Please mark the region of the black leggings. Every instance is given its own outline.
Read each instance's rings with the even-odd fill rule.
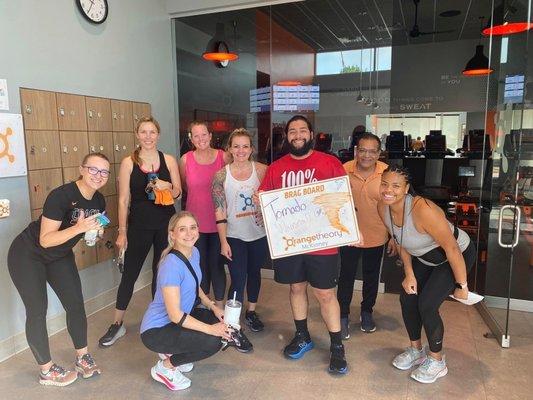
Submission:
[[[199,238],[195,245],[199,251],[200,255],[200,263],[202,274],[202,278],[201,287],[205,294],[209,294],[211,285],[212,285],[215,300],[220,301],[224,299],[226,287],[226,277],[224,267],[221,261],[220,250],[220,242],[218,233],[200,233]]]
[[[227,237],[232,253],[232,261],[229,262],[229,270],[231,278],[231,283],[228,295],[228,298],[232,297],[235,290],[237,293],[236,300],[243,302],[245,286],[247,290],[247,298],[249,303],[257,303],[261,285],[261,267],[263,267],[268,253],[268,246],[266,237],[248,242],[239,239]]]
[[[159,230],[138,229],[133,227],[128,227],[127,236],[128,243],[124,261],[124,270],[118,290],[116,304],[116,309],[121,310],[126,310],[131,299],[133,292],[135,283],[138,278],[144,262],[152,245],[154,246],[152,266],[153,275],[152,278],[152,298],[154,297],[156,285],[157,273],[157,268],[162,252],[168,245],[168,229],[167,226]]]
[[[162,327],[149,329],[141,334],[141,339],[144,345],[150,350],[158,353],[171,354],[170,361],[173,366],[178,366],[184,364],[193,362],[207,358],[217,353],[220,349],[222,345],[220,337],[209,335],[205,333],[181,327],[174,323],[170,323]],[[211,325],[220,322],[211,311],[204,309],[197,308],[192,311],[190,315],[203,322]]]
[[[361,248],[350,246],[344,246],[340,248],[341,266],[338,283],[337,298],[339,302],[341,313],[341,318],[347,318],[350,313],[350,305],[352,300],[355,280],[359,261],[362,257],[363,281],[363,286],[361,307],[361,311],[366,311],[372,313],[376,301],[379,285],[380,269],[384,246],[380,246],[367,248]]]
[[[416,341],[421,339],[421,328],[424,327],[431,352],[437,353],[442,350],[442,344],[444,333],[444,328],[442,320],[439,314],[439,310],[440,306],[447,297],[454,292],[455,286],[455,279],[450,264],[447,262],[436,267],[428,266],[419,261],[415,256],[412,259],[413,270],[417,283],[417,295],[409,294],[402,290],[400,297],[403,318],[409,337],[411,341]],[[463,255],[468,273],[475,262],[476,256],[476,247],[471,241]]]
[[[26,311],[26,318],[25,331],[28,344],[38,364],[43,365],[51,361],[46,320],[48,302],[46,282],[48,282],[60,300],[66,312],[66,322],[68,331],[72,339],[75,349],[81,349],[87,346],[87,324],[80,279],[72,251],[63,258],[46,264],[28,248],[28,243],[19,236],[12,243],[8,253],[8,267],[11,278],[23,301]]]

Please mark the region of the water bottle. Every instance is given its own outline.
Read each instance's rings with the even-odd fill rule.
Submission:
[[[86,245],[91,247],[95,246],[96,243],[98,238],[98,229],[93,229],[95,230],[90,230],[86,232],[85,233],[84,238]]]
[[[147,174],[147,178],[148,182],[145,191],[146,191],[148,200],[155,200],[155,194],[153,190],[154,185],[158,178],[158,177],[157,173],[153,172],[151,172]]]
[[[236,293],[235,291],[233,299],[228,299],[225,306],[224,317],[224,321],[226,324],[235,328],[240,327],[240,317],[242,306],[241,302],[236,300]]]

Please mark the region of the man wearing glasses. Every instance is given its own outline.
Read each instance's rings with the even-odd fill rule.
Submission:
[[[381,175],[388,165],[378,160],[380,155],[381,141],[376,135],[369,133],[363,133],[354,148],[354,159],[344,164],[345,170],[349,176],[352,194],[357,211],[358,224],[363,238],[363,244],[357,247],[347,246],[340,248],[341,268],[338,285],[337,297],[340,305],[341,321],[341,334],[344,341],[350,337],[349,324],[350,305],[353,295],[354,283],[360,256],[362,257],[363,279],[363,286],[360,319],[362,332],[372,333],[377,329],[372,316],[373,307],[377,297],[381,263],[384,247],[388,240],[388,233],[378,214],[377,207],[381,179]],[[393,241],[388,242],[387,250],[390,256],[396,251]]]

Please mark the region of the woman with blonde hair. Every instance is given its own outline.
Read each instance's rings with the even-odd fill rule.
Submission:
[[[261,283],[261,268],[265,263],[268,252],[265,229],[253,202],[252,198],[265,174],[266,165],[253,161],[252,156],[254,149],[252,138],[246,129],[241,128],[233,131],[228,139],[227,150],[231,157],[231,163],[227,165],[216,173],[213,183],[212,194],[215,207],[216,222],[221,244],[221,254],[228,259],[231,278],[230,296],[236,291],[236,297],[242,304],[244,297],[244,289],[247,289],[248,308],[245,314],[245,321],[253,332],[263,331],[264,326],[255,310],[259,295]],[[252,345],[241,330],[241,346],[236,349],[244,352],[251,351]]]
[[[105,335],[100,338],[99,344],[104,347],[110,346],[126,333],[123,321],[124,315],[133,293],[134,286],[150,248],[154,247],[152,267],[152,296],[154,295],[157,272],[157,266],[161,253],[167,244],[167,229],[170,218],[176,212],[171,198],[177,199],[181,194],[181,186],[177,162],[175,158],[158,150],[157,145],[160,135],[160,126],[154,117],[143,117],[137,122],[136,135],[139,144],[131,156],[122,159],[118,176],[119,187],[118,200],[118,235],[116,243],[119,250],[125,250],[123,275],[118,290],[113,324],[109,328]],[[171,199],[170,203],[159,204],[156,194],[162,194]]]
[[[223,311],[205,295],[199,284],[202,277],[199,252],[194,246],[199,236],[198,224],[194,215],[183,210],[172,217],[168,226],[168,247],[163,251],[158,273],[155,295],[144,316],[140,329],[142,341],[147,348],[160,354],[161,359],[151,370],[152,378],[173,390],[182,390],[192,385],[190,380],[181,373],[192,371],[193,362],[207,358],[219,351],[222,345],[221,338],[230,342],[231,338],[227,328],[223,321]],[[203,308],[197,307],[201,303]]]
[[[209,295],[211,285],[213,288],[213,297],[219,307],[223,307],[226,285],[226,277],[223,265],[220,261],[220,242],[218,236],[213,202],[211,196],[211,187],[214,175],[226,163],[224,151],[212,148],[212,135],[209,131],[206,122],[200,121],[192,121],[189,126],[189,138],[195,149],[184,154],[180,160],[180,172],[184,188],[187,193],[186,210],[191,212],[198,218],[200,235],[196,246],[200,253],[200,260],[202,271],[202,279],[201,286],[204,292]]]

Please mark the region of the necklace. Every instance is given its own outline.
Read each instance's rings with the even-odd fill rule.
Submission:
[[[389,216],[391,225],[391,229],[393,237],[393,238],[397,244],[399,244],[400,248],[398,252],[398,258],[395,263],[398,267],[402,267],[403,266],[403,262],[401,258],[400,252],[402,247],[403,241],[403,234],[405,223],[405,205],[406,201],[404,197],[403,212],[402,224],[401,229],[400,239],[399,243],[394,231],[394,225],[392,217],[392,213],[389,205]]]

